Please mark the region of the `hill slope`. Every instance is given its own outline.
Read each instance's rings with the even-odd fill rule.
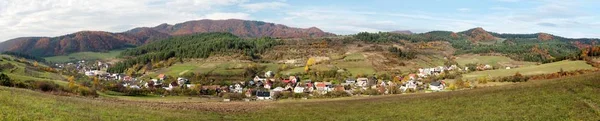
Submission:
[[[265,37],[288,38],[311,37],[319,37],[330,36],[334,34],[325,32],[315,27],[306,29],[290,27],[283,25],[258,21],[239,20],[235,19],[227,20],[206,20],[190,21],[173,25],[163,24],[153,27],[142,27],[119,33],[114,33],[99,31],[82,31],[66,35],[55,37],[23,37],[13,39],[0,43],[0,51],[13,51],[38,56],[46,56],[64,55],[77,52],[84,52],[88,51],[97,52],[102,52],[129,47],[139,46],[150,42],[167,38],[174,36],[188,35],[197,33],[218,32],[228,32],[241,37]]]
[[[198,103],[178,102],[165,103],[161,102],[146,102],[126,101],[110,99],[98,99],[57,96],[19,89],[0,87],[0,110],[0,119],[5,120],[140,120],[171,120],[175,119],[184,120],[304,120],[308,119],[317,120],[451,120],[587,120],[600,120],[600,114],[600,95],[596,95],[600,90],[598,78],[600,78],[600,74],[595,73],[560,79],[535,81],[503,86],[449,92],[384,96],[355,98],[297,101],[263,102]],[[366,111],[374,113],[364,113]]]

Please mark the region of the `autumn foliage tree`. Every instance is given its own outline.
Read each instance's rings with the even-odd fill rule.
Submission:
[[[75,79],[75,77],[74,76],[70,76],[67,80],[69,81],[69,84],[68,85],[70,89],[72,89],[76,88]]]
[[[306,73],[307,72],[310,70],[310,66],[314,65],[315,63],[316,65],[316,60],[315,59],[311,57],[311,58],[308,59],[304,69]]]

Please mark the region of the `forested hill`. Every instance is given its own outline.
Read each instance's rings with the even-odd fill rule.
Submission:
[[[406,40],[412,42],[445,41],[450,42],[453,47],[457,49],[455,54],[476,53],[474,54],[485,53],[499,53],[504,54],[514,59],[519,60],[538,62],[552,62],[567,59],[576,59],[581,52],[581,48],[589,47],[590,46],[598,41],[597,39],[571,39],[544,33],[528,34],[500,34],[483,30],[483,28],[477,28],[457,33],[446,31],[433,31],[425,33],[406,35],[387,32],[372,33],[362,32],[355,35],[350,39],[374,43],[397,42],[400,40]]]
[[[137,46],[146,44],[155,41],[164,39],[173,36],[178,36],[189,35],[198,33],[219,32],[226,32],[231,33],[237,36],[249,38],[263,37],[286,38],[302,38],[317,37],[332,36],[333,34],[325,32],[316,27],[306,28],[301,28],[289,27],[284,25],[264,22],[260,21],[240,20],[236,19],[222,20],[206,20],[199,20],[189,21],[172,25],[167,24],[163,24],[153,27],[140,27],[124,32],[116,33],[100,31],[83,31],[56,37],[22,37],[13,39],[0,43],[0,51],[12,51],[37,56],[45,57],[49,56],[64,55],[72,53],[89,51],[96,52],[100,52]]]
[[[122,57],[127,58],[126,60],[118,63],[116,65],[109,69],[109,72],[123,72],[127,69],[132,67],[136,71],[140,69],[142,65],[154,62],[158,62],[176,58],[180,59],[183,58],[206,58],[214,54],[239,53],[251,59],[255,59],[259,58],[259,54],[264,52],[269,48],[278,44],[276,40],[269,37],[250,39],[246,39],[240,38],[230,33],[203,33],[201,34],[174,37],[164,40],[155,42],[122,52]]]

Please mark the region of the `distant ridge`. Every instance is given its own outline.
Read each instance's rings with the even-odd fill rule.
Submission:
[[[215,32],[228,32],[241,37],[266,37],[285,38],[318,37],[331,36],[335,34],[325,32],[315,27],[307,28],[306,29],[290,27],[284,25],[264,22],[260,21],[254,21],[234,19],[222,20],[206,20],[189,21],[172,25],[167,24],[163,24],[153,27],[143,27],[135,28],[125,32],[115,33],[100,31],[83,31],[56,37],[22,37],[13,39],[0,43],[0,51],[11,51],[24,53],[36,56],[48,56],[63,55],[78,52],[91,51],[98,52],[137,46],[145,44],[150,42],[175,36],[186,35],[198,33]]]

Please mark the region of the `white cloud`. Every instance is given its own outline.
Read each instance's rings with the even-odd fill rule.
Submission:
[[[155,26],[164,23],[168,23],[172,24],[192,20],[196,20],[205,18],[216,19],[225,19],[230,18],[247,19],[251,18],[249,14],[237,12],[220,12],[222,8],[234,6],[235,7],[248,1],[245,0],[176,0],[172,1],[168,0],[0,0],[0,42],[17,37],[34,36],[58,36],[84,30],[92,30],[116,32],[126,31],[135,27],[148,26]]]
[[[464,12],[468,12],[472,10],[469,8],[460,8],[456,10],[459,10],[457,11]]]
[[[207,19],[223,20],[226,19],[250,19],[250,15],[246,13],[237,12],[235,13],[214,13],[208,14],[204,17]]]
[[[266,2],[258,3],[244,4],[240,5],[241,7],[251,11],[254,12],[266,9],[276,9],[287,6],[289,5],[283,2],[279,2],[275,1],[276,2]]]

